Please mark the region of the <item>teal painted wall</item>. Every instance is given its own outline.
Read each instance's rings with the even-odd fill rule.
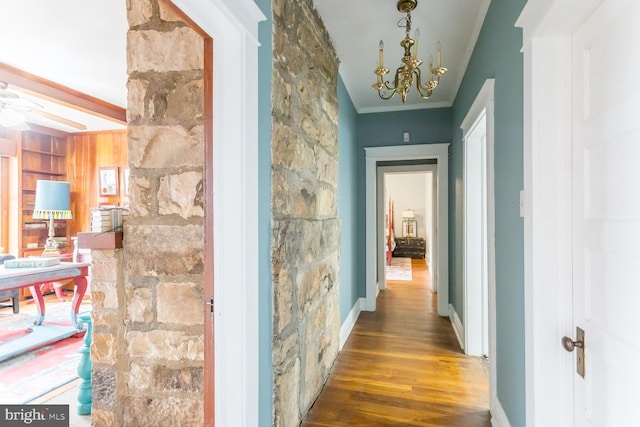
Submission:
[[[359,114],[358,119],[358,141],[360,147],[407,145],[402,142],[403,132],[409,132],[411,140],[408,144],[417,144],[450,142],[452,137],[451,123],[452,111],[449,107],[438,109],[427,109],[380,113]],[[364,151],[360,149],[359,157],[364,160]]]
[[[363,147],[402,145],[402,133],[407,130],[411,135],[411,144],[453,142],[450,152],[450,225],[451,301],[460,313],[462,305],[461,260],[457,253],[462,253],[462,232],[461,202],[462,152],[460,124],[486,78],[495,78],[495,145],[497,335],[498,397],[513,427],[525,425],[523,253],[523,223],[518,210],[519,191],[522,187],[522,104],[523,81],[520,31],[513,26],[526,0],[493,0],[453,108],[356,115],[341,78],[338,85],[339,106],[339,215],[343,228],[340,311],[342,322],[359,296],[365,297],[365,270],[363,245],[355,242],[365,242],[364,213],[365,164]],[[260,24],[259,79],[259,166],[260,193],[259,200],[259,329],[259,412],[260,426],[270,426],[272,422],[271,291],[270,238],[271,227],[270,204],[272,39],[271,0],[255,0],[269,20]],[[352,152],[348,144],[354,141],[354,115],[356,144]],[[355,200],[355,210],[346,200]]]
[[[525,426],[524,272],[524,241],[523,220],[519,216],[519,193],[523,186],[523,59],[520,51],[522,43],[521,30],[514,27],[515,22],[525,4],[526,0],[492,0],[483,26],[453,107],[453,143],[450,149],[450,252],[450,299],[458,314],[462,316],[462,253],[462,191],[463,153],[461,124],[486,79],[495,77],[495,110],[494,114],[495,132],[495,219],[497,346],[497,354],[494,360],[497,367],[497,387],[498,397],[513,427]]]
[[[439,109],[427,109],[382,113],[358,114],[357,133],[358,146],[357,151],[357,218],[361,219],[357,225],[357,233],[358,239],[361,243],[357,261],[358,293],[359,297],[366,297],[365,266],[365,251],[364,245],[366,233],[365,226],[365,154],[364,147],[407,145],[403,140],[403,132],[408,131],[410,135],[410,144],[451,143],[452,135],[452,108],[441,108]]]
[[[341,222],[341,230],[342,238],[341,243],[340,266],[340,320],[342,324],[359,298],[358,290],[357,257],[359,246],[357,238],[357,217],[356,206],[357,184],[357,137],[357,113],[343,83],[342,77],[338,76],[338,83],[337,90],[339,109],[338,137],[339,141],[338,188],[338,217]]]
[[[271,108],[272,52],[272,17],[271,0],[254,0],[268,19],[259,24],[259,38],[260,44],[258,62],[258,113],[259,117],[258,126],[259,136],[258,145],[258,172],[259,186],[258,211],[259,221],[258,225],[259,279],[259,314],[259,388],[258,392],[259,426],[267,427],[272,425],[272,395],[273,381],[272,358],[272,307],[271,236]]]

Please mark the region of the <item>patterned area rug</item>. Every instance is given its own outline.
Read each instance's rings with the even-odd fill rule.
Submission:
[[[412,281],[412,275],[411,258],[405,258],[393,257],[391,260],[391,264],[386,266],[386,280]]]
[[[78,351],[83,342],[84,332],[80,332],[69,337],[53,343],[45,344],[33,350],[4,361],[0,363],[0,404],[19,404],[28,402],[77,378],[77,368],[80,358]],[[11,344],[12,340],[30,338],[33,321],[36,316],[35,306],[30,306],[24,310],[22,305],[19,314],[13,314],[11,309],[0,309],[0,347]],[[46,315],[43,325],[53,328],[71,326],[70,316],[71,302],[46,304]],[[88,300],[80,306],[79,312],[90,311],[91,307]]]

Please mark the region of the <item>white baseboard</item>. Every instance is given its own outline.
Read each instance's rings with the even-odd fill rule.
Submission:
[[[359,298],[356,302],[342,325],[340,329],[340,337],[339,350],[341,350],[346,342],[362,310],[365,308],[366,300],[365,298]]]
[[[458,340],[460,346],[463,351],[464,349],[464,328],[462,323],[458,315],[453,306],[449,303],[449,317],[454,331]]]
[[[497,397],[493,398],[491,404],[491,423],[492,427],[511,427],[510,423]]]

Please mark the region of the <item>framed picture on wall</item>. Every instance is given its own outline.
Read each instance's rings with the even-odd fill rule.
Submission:
[[[118,183],[118,167],[99,167],[99,197],[105,197],[118,196],[119,192]]]

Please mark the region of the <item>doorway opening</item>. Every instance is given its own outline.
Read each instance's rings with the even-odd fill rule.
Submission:
[[[494,79],[487,79],[481,89],[460,127],[463,132],[464,158],[464,245],[463,262],[464,274],[462,322],[452,306],[452,322],[461,346],[467,355],[485,356],[489,363],[489,379],[491,413],[501,412],[497,410],[497,391],[496,386],[497,376],[495,360],[496,356],[495,273],[494,164]]]
[[[378,237],[378,274],[381,290],[386,289],[387,271],[390,265],[400,258],[415,258],[424,259],[427,266],[430,284],[434,282],[432,272],[438,256],[434,243],[438,216],[437,207],[437,165],[426,161],[422,164],[378,166],[378,217],[377,231]],[[438,292],[432,284],[429,288],[434,292]]]
[[[437,303],[439,316],[447,316],[449,303],[448,250],[448,143],[441,144],[430,144],[399,146],[371,147],[365,147],[365,161],[366,165],[365,178],[366,235],[365,239],[366,247],[365,257],[366,263],[365,281],[366,285],[365,310],[374,312],[376,308],[376,299],[382,283],[380,279],[384,277],[379,275],[379,263],[385,247],[378,244],[378,232],[380,212],[378,210],[378,182],[377,169],[381,162],[392,161],[417,161],[432,160],[438,165],[437,172],[436,198],[437,202],[437,222],[434,245],[434,252],[439,255],[433,269],[433,286],[438,292]]]
[[[213,247],[214,302],[210,311],[215,318],[214,329],[215,389],[225,393],[215,393],[215,425],[258,425],[258,419],[258,281],[258,243],[254,236],[258,233],[258,154],[257,107],[258,85],[257,72],[258,44],[257,23],[266,18],[253,1],[239,3],[232,0],[223,0],[214,4],[192,0],[171,0],[176,5],[213,39],[214,54],[213,93],[212,105],[213,123],[212,135],[214,155],[212,161],[213,166],[212,185],[205,191],[216,195],[213,201],[214,239],[205,243],[209,248]],[[246,90],[239,96],[232,86],[225,84],[232,76],[242,80]],[[206,419],[209,426],[214,421]]]

